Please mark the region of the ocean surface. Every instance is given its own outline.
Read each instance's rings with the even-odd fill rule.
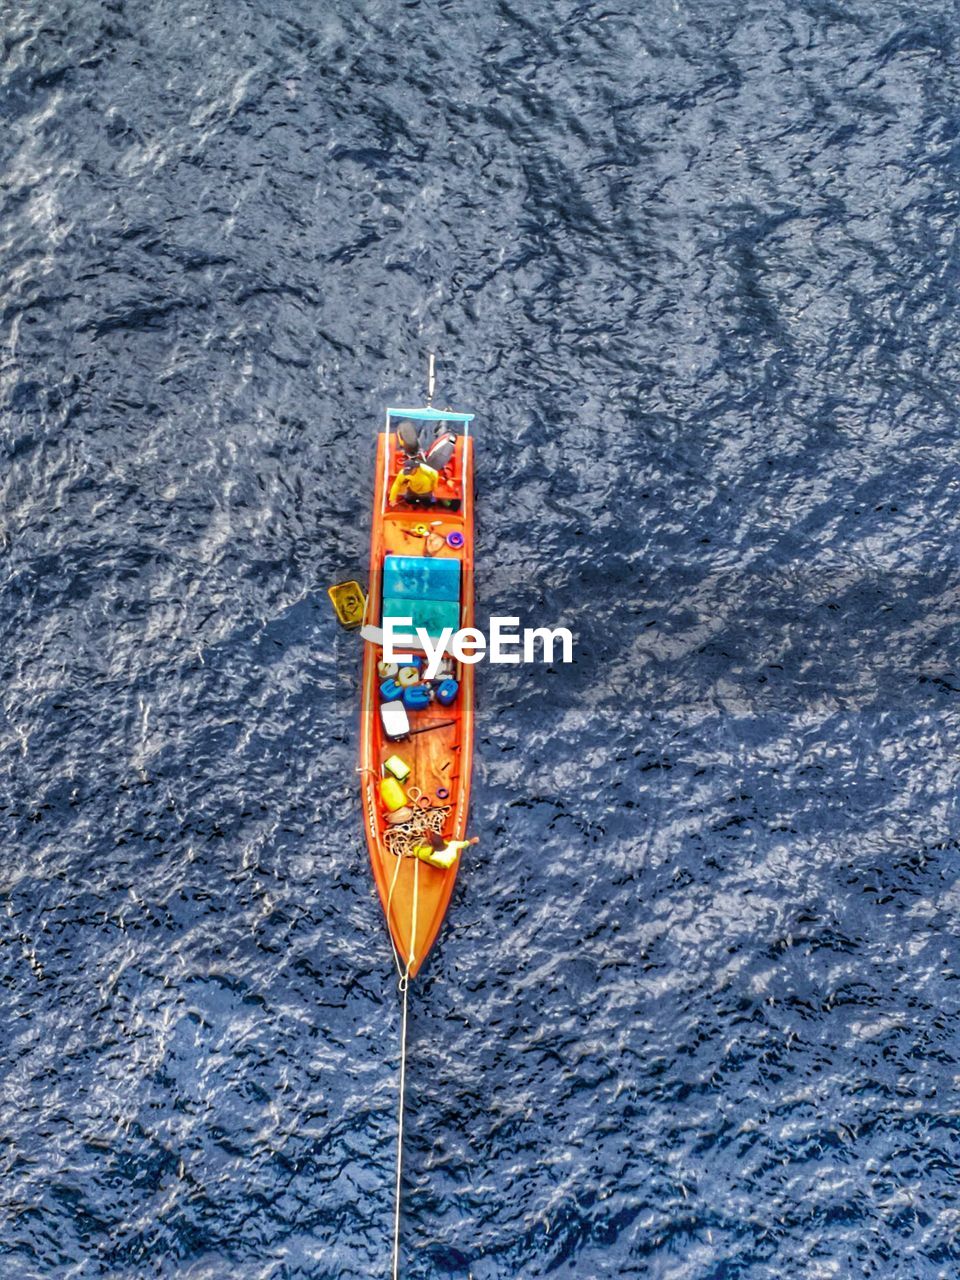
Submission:
[[[437,351],[439,403],[477,412],[479,610],[574,631],[573,666],[479,667],[473,832],[445,930],[411,996],[402,1276],[487,1280],[954,1280],[960,1270],[960,816],[960,255],[960,12],[954,4],[815,0],[667,2],[293,0],[13,0],[4,14],[0,120],[0,1280],[353,1280],[389,1276],[400,1020],[392,958],[363,843],[356,780],[359,645],[337,629],[324,589],[365,571],[375,440],[384,405],[423,400],[427,351]]]

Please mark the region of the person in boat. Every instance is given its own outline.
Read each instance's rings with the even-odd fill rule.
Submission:
[[[413,421],[405,419],[397,423],[396,433],[399,444],[404,453],[411,457],[418,457],[421,453],[421,447],[418,429]]]
[[[438,471],[421,458],[412,458],[405,462],[395,479],[390,489],[389,504],[394,505],[401,497],[421,501],[432,501],[439,477]]]
[[[475,837],[462,841],[447,841],[435,831],[428,831],[423,834],[422,842],[415,846],[413,851],[415,856],[431,865],[445,870],[453,866],[462,850],[478,843],[479,839]]]

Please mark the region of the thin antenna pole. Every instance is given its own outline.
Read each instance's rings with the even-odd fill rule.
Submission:
[[[433,352],[430,352],[428,358],[427,406],[431,408],[435,390],[435,356]]]
[[[392,1276],[393,1280],[399,1280],[400,1246],[400,1225],[404,1106],[406,1057],[409,969],[400,978],[399,987],[402,994],[402,1012],[399,1099],[399,1111],[396,1170],[393,1261]]]

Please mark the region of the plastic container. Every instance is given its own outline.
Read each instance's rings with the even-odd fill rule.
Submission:
[[[396,677],[399,685],[405,689],[419,683],[420,677],[420,673],[418,667],[410,665],[405,665],[400,667]]]
[[[358,628],[363,620],[366,602],[362,588],[358,582],[352,580],[330,586],[327,592],[335,611],[338,620],[343,627],[350,630]]]
[[[406,637],[415,636],[416,628],[423,628],[431,638],[441,637],[444,628],[460,629],[460,600],[451,601],[436,599],[408,599],[391,597],[384,595],[382,617],[393,619],[397,638],[394,644],[394,651],[401,650]],[[412,621],[402,624],[395,621],[403,617]]]
[[[380,779],[379,788],[381,800],[389,812],[393,812],[407,806],[407,796],[399,782],[393,777]]]
[[[401,701],[383,702],[380,707],[380,716],[384,732],[389,739],[394,740],[406,738],[410,731],[410,724],[408,715]]]
[[[386,603],[389,599],[410,601],[423,600],[459,602],[460,596],[461,566],[459,560],[400,555],[386,555],[383,572],[383,585],[384,613],[388,616],[402,616],[410,610],[405,608],[394,613],[386,609]]]
[[[459,683],[454,679],[445,679],[439,685],[436,690],[436,696],[437,700],[442,706],[449,707],[455,702],[459,692]]]
[[[402,783],[410,776],[411,768],[399,755],[391,755],[384,763],[384,767],[389,774],[396,778],[398,782]]]
[[[403,704],[408,711],[415,711],[422,710],[429,706],[431,700],[429,691],[425,686],[419,684],[408,687],[402,691]]]
[[[394,701],[402,697],[404,690],[394,679],[388,679],[381,682],[379,693],[382,702],[389,702]]]

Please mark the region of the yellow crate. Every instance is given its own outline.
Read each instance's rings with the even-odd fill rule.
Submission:
[[[327,592],[340,623],[345,629],[355,629],[361,626],[364,618],[366,601],[362,587],[355,581],[347,581],[330,586]]]
[[[398,782],[404,783],[411,773],[411,767],[399,756],[395,754],[389,757],[384,763],[385,770],[395,778]]]

